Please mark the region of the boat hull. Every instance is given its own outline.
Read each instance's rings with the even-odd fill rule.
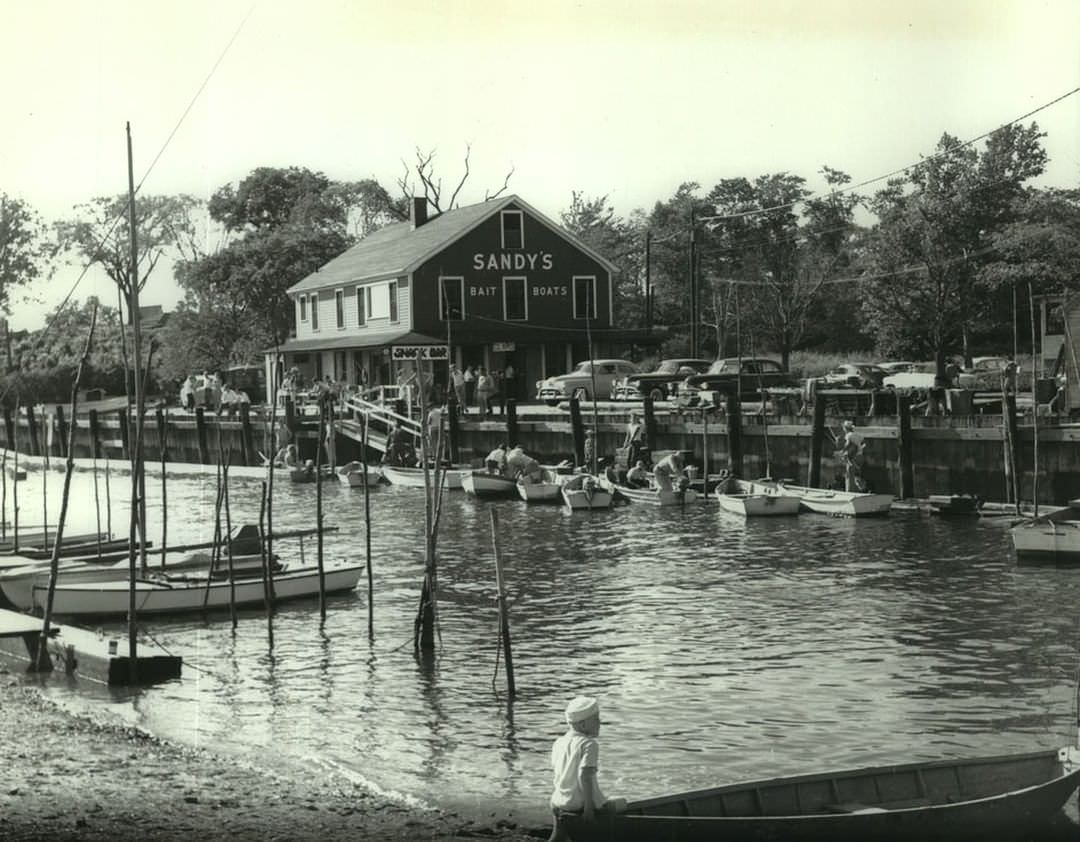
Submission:
[[[467,471],[462,478],[462,488],[470,495],[487,498],[497,498],[515,496],[519,494],[516,480],[496,474],[491,474],[481,471]]]
[[[612,507],[613,493],[601,487],[597,487],[590,493],[583,489],[569,489],[562,486],[561,491],[564,502],[572,510],[582,510],[605,509]]]
[[[1036,521],[1029,521],[1013,526],[1010,532],[1019,563],[1074,566],[1080,564],[1080,521],[1056,521],[1040,519]]]
[[[771,494],[741,494],[717,493],[716,497],[719,505],[722,510],[745,517],[788,516],[794,516],[799,514],[801,507],[800,498]]]
[[[183,581],[175,578],[171,581],[139,580],[136,584],[136,612],[140,615],[174,614],[226,609],[230,603],[230,582]],[[66,616],[113,616],[127,614],[130,589],[127,582],[97,582],[59,586],[55,589],[53,610],[55,614]],[[316,568],[305,567],[273,575],[275,597],[278,602],[315,596],[319,594],[319,576]],[[365,565],[334,567],[325,569],[325,593],[347,592],[355,589]],[[262,577],[234,582],[236,606],[261,605],[264,598]],[[43,608],[47,593],[47,587],[34,586],[34,607]]]
[[[338,470],[338,477],[341,483],[350,487],[357,487],[362,488],[365,484],[365,479],[367,487],[373,487],[379,484],[382,478],[381,471],[377,468],[369,467],[365,473],[363,467],[358,467],[346,466]]]
[[[529,484],[517,483],[517,489],[520,497],[527,503],[560,502],[561,498],[561,485],[557,483],[542,482]]]
[[[603,485],[609,490],[631,502],[657,506],[680,506],[696,502],[699,496],[695,490],[688,488],[683,491],[669,490],[663,490],[654,487],[646,488],[637,488],[616,483],[606,480]]]
[[[586,823],[578,815],[563,818],[573,842],[609,842],[615,840],[662,842],[701,842],[721,839],[742,842],[838,842],[844,840],[899,842],[944,842],[1038,838],[1038,830],[1055,817],[1080,782],[1080,767],[1061,761],[1065,750],[962,761],[914,764],[759,781],[629,803],[626,813]]]
[[[424,488],[424,469],[414,467],[399,467],[383,465],[381,469],[382,475],[393,485],[416,488]],[[445,471],[445,488],[451,490],[461,489],[463,476],[470,471],[466,469],[456,469],[452,468]],[[435,474],[431,473],[432,479]]]
[[[798,497],[801,501],[803,510],[838,517],[878,517],[888,515],[894,499],[892,495],[828,490],[777,483],[776,487],[781,494]]]

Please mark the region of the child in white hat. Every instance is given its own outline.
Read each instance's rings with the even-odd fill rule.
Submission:
[[[554,827],[548,842],[560,842],[569,839],[559,820],[562,813],[580,813],[587,822],[593,820],[595,811],[621,812],[626,807],[623,799],[607,799],[600,789],[597,781],[600,721],[598,701],[593,697],[579,696],[571,700],[566,707],[565,716],[569,729],[554,742],[551,753],[553,773],[553,792],[550,803],[554,817]]]

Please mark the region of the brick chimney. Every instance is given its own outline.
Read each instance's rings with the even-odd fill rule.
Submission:
[[[428,220],[428,211],[427,198],[413,196],[410,217],[411,226],[413,230],[418,228],[425,224]]]

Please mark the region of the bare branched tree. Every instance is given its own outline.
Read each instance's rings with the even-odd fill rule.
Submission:
[[[437,214],[455,208],[461,191],[470,175],[471,144],[467,144],[463,162],[463,172],[455,187],[447,200],[443,199],[443,180],[435,172],[434,159],[437,153],[434,149],[425,153],[418,146],[415,151],[415,162],[412,166],[402,158],[403,174],[396,181],[405,199],[410,199],[415,193],[414,175],[422,187],[424,197]],[[485,191],[485,201],[498,197],[508,189],[510,179],[514,172],[512,164],[502,186],[495,192]]]

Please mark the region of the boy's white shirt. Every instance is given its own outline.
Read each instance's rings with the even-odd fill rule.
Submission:
[[[599,743],[597,738],[583,734],[571,728],[554,742],[551,753],[553,773],[553,791],[551,799],[551,806],[560,810],[579,811],[583,809],[585,804],[581,776],[584,769],[589,768],[598,769]],[[592,779],[594,807],[600,808],[606,801],[594,775]]]

